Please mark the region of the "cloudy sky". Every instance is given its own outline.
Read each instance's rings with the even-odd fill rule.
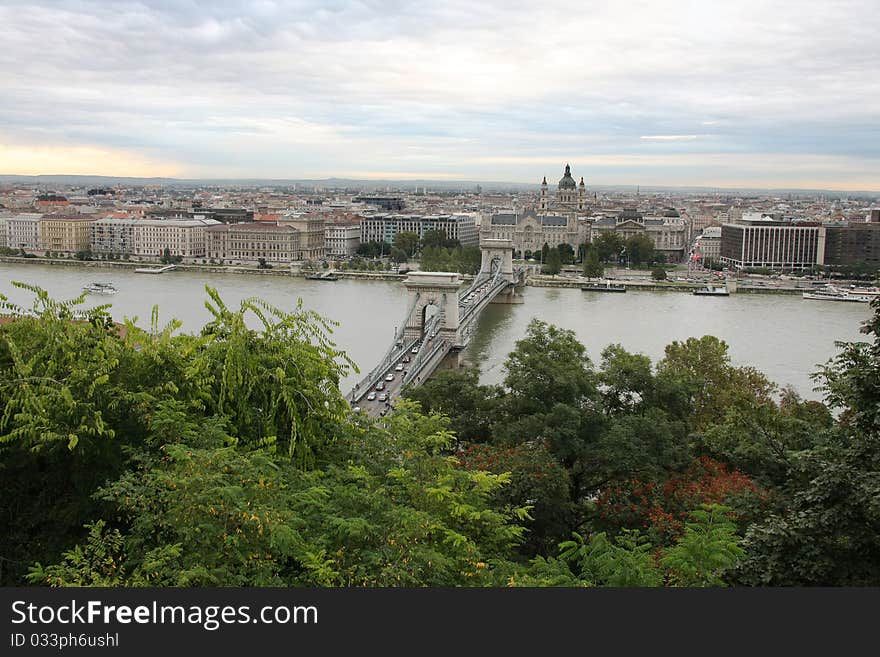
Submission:
[[[128,2],[0,0],[0,173],[69,173],[142,176],[320,178],[324,177],[456,179],[527,182],[558,178],[566,161],[591,184],[702,185],[880,190],[880,17],[876,0],[795,1],[751,0],[521,2],[517,0],[461,2],[198,0]]]

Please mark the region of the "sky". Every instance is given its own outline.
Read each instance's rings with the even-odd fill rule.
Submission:
[[[517,0],[460,2],[199,0],[164,1],[0,0],[0,174],[77,174],[195,178],[305,178],[422,179],[525,182],[557,181],[566,163],[589,184],[880,190],[880,17],[876,0],[797,1],[751,0],[524,2]]]

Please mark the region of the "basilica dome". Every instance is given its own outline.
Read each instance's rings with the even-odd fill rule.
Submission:
[[[571,175],[570,166],[567,164],[565,168],[564,175],[560,180],[558,184],[558,189],[562,190],[565,189],[576,190],[576,183]]]

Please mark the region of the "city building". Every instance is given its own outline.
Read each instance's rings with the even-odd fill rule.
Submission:
[[[880,213],[872,223],[851,223],[845,226],[822,226],[825,233],[824,247],[824,258],[819,264],[833,267],[838,266],[850,266],[863,263],[876,268],[880,267]]]
[[[800,269],[809,269],[824,259],[825,235],[824,227],[814,223],[796,223],[766,219],[749,221],[744,220],[740,224],[722,224],[720,255],[721,262],[737,268]]]
[[[137,219],[130,218],[106,217],[94,220],[90,226],[90,237],[91,249],[95,254],[126,256],[132,254],[134,249],[134,229]]]
[[[569,244],[576,251],[579,244],[588,241],[588,233],[583,223],[579,223],[575,215],[571,213],[567,216],[539,214],[532,208],[520,213],[504,213],[492,215],[481,227],[481,239],[509,239],[513,241],[515,251],[523,254],[527,251],[540,251],[545,243],[552,248],[562,244]]]
[[[353,199],[354,202],[361,203],[374,206],[379,209],[386,212],[399,212],[405,209],[405,203],[402,197],[396,196],[358,196]]]
[[[476,219],[474,214],[453,214],[431,215],[397,214],[379,214],[364,217],[361,222],[361,242],[365,243],[373,241],[393,244],[396,234],[400,232],[409,232],[416,233],[421,239],[429,231],[442,231],[448,239],[456,239],[463,246],[475,246],[479,244],[480,235],[476,226]]]
[[[311,214],[288,213],[280,215],[276,225],[294,227],[299,233],[299,245],[293,260],[319,260],[325,258],[325,220],[319,216]]]
[[[90,250],[91,234],[90,227],[96,218],[88,215],[63,215],[47,214],[41,218],[39,227],[41,250],[57,253],[75,253]]]
[[[625,240],[635,235],[643,234],[652,241],[655,251],[663,255],[668,262],[678,262],[683,258],[688,244],[688,226],[676,210],[667,210],[663,216],[646,216],[633,208],[625,208],[615,216],[601,216],[593,218],[590,228],[590,241],[596,241],[603,232],[613,231]]]
[[[134,221],[132,255],[138,258],[149,259],[158,259],[164,256],[167,249],[169,255],[185,258],[205,258],[205,231],[208,227],[221,223],[212,219],[167,219],[145,218]]]
[[[208,227],[205,231],[205,257],[216,260],[234,264],[245,263],[254,263],[263,260],[269,263],[285,263],[295,259],[300,251],[299,232],[291,226],[270,224],[258,222],[235,224],[221,224]]]
[[[558,182],[555,194],[552,198],[548,192],[548,184],[545,176],[542,180],[539,199],[538,209],[541,213],[552,211],[558,213],[573,213],[582,212],[586,209],[587,199],[586,187],[583,176],[578,184],[571,175],[570,166],[566,164],[563,176]]]
[[[361,242],[361,226],[358,224],[328,224],[325,229],[325,242],[326,254],[328,257],[343,258],[350,257],[356,254],[357,249]]]
[[[697,239],[695,245],[695,250],[703,263],[710,262],[720,263],[721,249],[721,243],[722,227],[705,227],[700,235]]]
[[[11,216],[6,219],[7,246],[10,248],[21,249],[27,252],[36,252],[41,250],[40,231],[40,220],[43,215],[39,213],[24,213]]]

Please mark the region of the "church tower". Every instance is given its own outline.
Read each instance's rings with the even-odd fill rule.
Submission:
[[[545,211],[549,208],[548,193],[548,186],[546,176],[544,176],[541,186],[540,198],[540,202],[539,206],[540,210]]]
[[[586,190],[585,183],[583,177],[581,177],[578,187],[578,194],[577,209],[580,211],[585,209],[586,199]]]
[[[557,194],[557,202],[564,205],[573,206],[575,202],[576,184],[571,175],[570,165],[566,164],[564,174],[558,183]]]

